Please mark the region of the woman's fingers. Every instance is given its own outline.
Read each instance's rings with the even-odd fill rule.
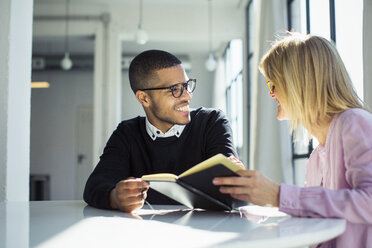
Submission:
[[[243,185],[250,186],[251,184],[255,185],[257,183],[255,182],[258,175],[258,173],[257,171],[245,170],[240,170],[236,173],[241,176],[239,177],[218,177],[214,178],[213,183],[213,184],[218,186],[221,185]]]
[[[250,193],[250,188],[248,187],[237,186],[231,187],[227,187],[224,186],[220,187],[220,192],[227,194],[250,194],[251,192]]]
[[[251,202],[258,205],[265,205],[278,206],[279,193],[280,187],[278,184],[262,175],[260,172],[251,170],[240,170],[236,172],[241,176],[239,177],[218,177],[213,179],[213,185],[220,186],[220,192],[225,194],[229,194],[233,197],[240,200],[247,201]]]

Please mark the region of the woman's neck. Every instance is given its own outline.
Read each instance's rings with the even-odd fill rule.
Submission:
[[[333,117],[331,117],[326,120],[319,123],[321,123],[321,124],[314,126],[311,127],[310,132],[318,141],[320,145],[324,145],[324,144],[326,141],[327,136],[329,127],[331,123]]]

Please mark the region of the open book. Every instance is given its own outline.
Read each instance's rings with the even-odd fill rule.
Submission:
[[[186,206],[190,208],[199,208],[213,210],[231,210],[248,204],[249,203],[234,199],[228,194],[222,194],[219,190],[218,186],[213,185],[212,180],[216,177],[239,176],[236,172],[242,168],[220,153],[196,165],[178,176],[173,174],[165,173],[146,175],[142,176],[142,180],[149,182],[151,188]]]

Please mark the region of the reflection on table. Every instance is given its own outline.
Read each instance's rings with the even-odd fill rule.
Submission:
[[[198,210],[188,210],[181,206],[155,205],[152,210],[147,206],[133,214],[123,213],[118,211],[102,210],[87,206],[83,201],[44,201],[36,202],[0,203],[0,247],[112,247],[134,245],[138,247],[286,247],[299,247],[319,243],[333,238],[343,233],[346,225],[345,220],[339,219],[294,218],[278,211],[274,208],[267,208],[255,206],[245,206],[238,211],[228,212],[221,212]]]

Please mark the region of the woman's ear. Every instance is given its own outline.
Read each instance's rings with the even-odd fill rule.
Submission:
[[[150,99],[149,95],[145,92],[140,90],[138,90],[135,95],[140,104],[144,106],[142,107],[148,107],[150,104]]]

